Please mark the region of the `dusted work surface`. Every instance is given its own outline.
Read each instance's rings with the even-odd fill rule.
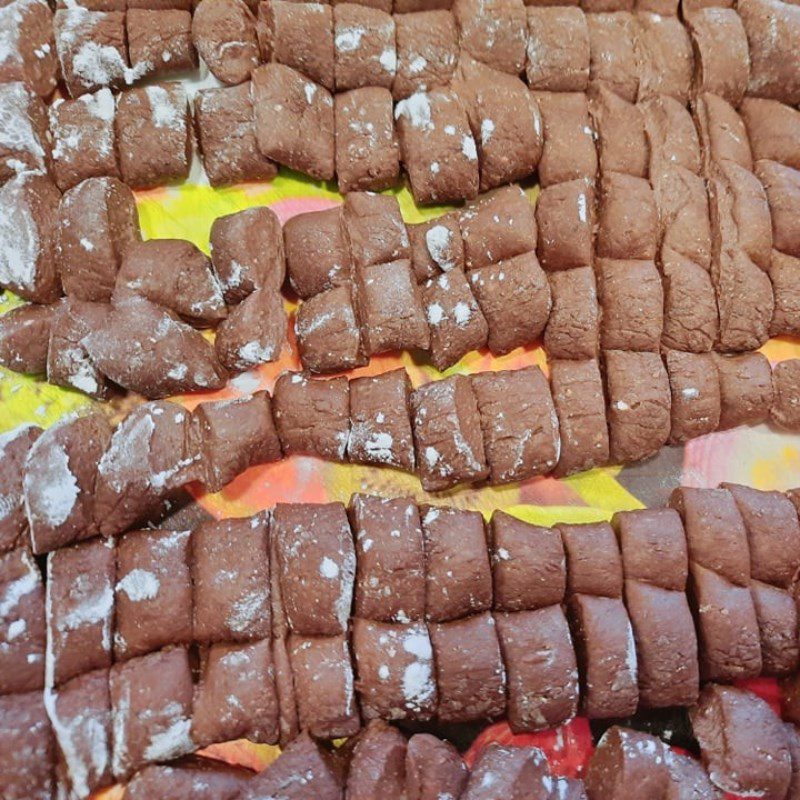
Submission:
[[[603,468],[562,480],[538,479],[504,487],[464,489],[438,496],[426,496],[415,477],[391,470],[329,463],[296,455],[277,463],[251,468],[217,494],[194,493],[201,512],[218,517],[249,515],[280,502],[346,501],[353,492],[366,492],[388,496],[405,495],[489,513],[500,508],[534,523],[581,522],[610,518],[614,511],[662,504],[677,485],[715,486],[722,481],[738,482],[765,489],[785,489],[797,484],[800,471],[800,437],[761,426],[716,433],[690,442],[685,448],[666,447],[655,459],[625,468]],[[140,220],[146,238],[184,237],[206,250],[211,223],[216,217],[257,205],[269,205],[283,222],[294,214],[329,207],[341,201],[335,192],[282,172],[272,183],[217,190],[198,185],[165,188],[138,194]],[[26,421],[45,427],[90,401],[80,395],[3,370],[0,386],[0,432]],[[587,720],[578,719],[558,731],[517,738],[541,745],[551,757],[555,773],[575,774],[587,757],[593,737]],[[259,389],[270,389],[283,369],[299,369],[291,314],[289,340],[279,361],[234,377],[223,391],[179,398],[189,409],[205,400],[249,395]],[[524,348],[498,358],[482,352],[470,354],[445,374],[539,365],[547,369],[541,348]],[[415,387],[440,375],[434,368],[405,355],[374,357],[369,366],[352,372],[351,376],[380,373],[399,366],[406,367]],[[259,768],[276,756],[277,748],[243,743],[214,746],[213,751],[221,757]],[[800,356],[799,342],[779,339],[770,341],[762,350],[772,362]],[[475,728],[458,731],[459,743],[466,746],[473,737],[508,739],[511,735],[503,722],[481,731]],[[682,713],[653,721],[656,733],[673,729],[680,743]],[[404,189],[398,195],[406,222],[415,222],[423,218]],[[760,681],[760,688],[775,699],[778,692],[773,681]],[[133,398],[110,411],[119,414],[129,411]],[[425,217],[436,216],[442,209],[425,209]],[[1,309],[9,308],[15,301],[4,299]],[[115,796],[112,789],[103,796]]]

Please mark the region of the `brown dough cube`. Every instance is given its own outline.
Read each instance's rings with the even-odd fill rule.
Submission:
[[[745,169],[752,171],[753,165],[750,147],[745,125],[732,104],[724,98],[711,93],[704,93],[695,98],[693,105],[693,115],[698,132],[702,150],[703,162],[706,173],[710,173],[713,164],[719,164],[726,160],[733,161]],[[712,9],[718,11],[722,9]]]
[[[284,0],[270,0],[258,4],[258,31],[263,60],[277,62],[297,70],[331,91],[335,88],[334,75],[333,9],[328,4],[288,2]]]
[[[508,186],[487,193],[465,207],[458,217],[464,246],[465,268],[470,270],[494,264],[502,260],[526,253],[535,251],[537,235],[534,207],[519,186]]]
[[[581,360],[554,359],[549,362],[551,391],[561,433],[559,460],[553,472],[557,478],[606,464],[609,459],[609,444],[605,402],[602,379],[598,363],[595,359]]]
[[[495,610],[512,612],[539,609],[563,602],[566,585],[566,574],[564,550],[561,536],[556,530],[532,525],[500,511],[495,511],[491,520],[491,556],[494,590],[494,606]]]
[[[634,351],[659,351],[662,333],[664,300],[661,279],[653,261],[627,261],[608,259],[598,259],[596,267],[602,312],[601,333],[601,348]]]
[[[213,346],[197,331],[179,320],[177,315],[142,298],[133,297],[113,307],[102,327],[90,333],[82,342],[95,366],[112,381],[123,387],[151,398],[163,397],[198,390],[219,388],[225,383],[226,373],[215,355]]]
[[[205,475],[201,480],[208,491],[215,493],[250,466],[275,461],[281,459],[281,449],[271,412],[271,402],[268,392],[258,392],[250,397],[201,403],[192,411],[192,423],[195,433],[199,438]]]
[[[363,715],[366,720],[373,719],[396,720],[400,719],[429,720],[434,714],[437,702],[437,692],[431,643],[425,622],[413,622],[406,624],[390,624],[355,618],[353,622],[352,644],[357,674],[356,686]]]
[[[480,513],[445,507],[422,506],[420,510],[425,549],[426,573],[426,619],[435,622],[445,622],[492,609],[492,577],[487,548],[487,540],[483,518]]]
[[[215,342],[216,354],[223,367],[234,372],[246,370],[254,366],[279,359],[286,336],[287,322],[283,299],[278,290],[263,288],[255,291],[233,309],[227,318],[218,327]]]
[[[800,644],[798,640],[798,611],[793,597],[790,592],[760,581],[752,580],[751,589],[759,629],[762,660],[762,676],[781,676],[790,675],[797,670],[800,657]]]
[[[210,0],[199,4],[193,13],[191,35],[195,47],[212,74],[224,84],[233,85],[246,81],[259,64],[260,54],[256,33],[256,21],[246,3],[241,0]]]
[[[395,8],[397,67],[392,89],[394,100],[401,100],[415,93],[429,89],[448,86],[455,70],[459,53],[458,33],[453,15],[449,10],[430,10],[400,15]]]
[[[356,493],[350,500],[349,517],[355,536],[357,562],[354,614],[358,617],[384,622],[404,622],[422,620],[425,608],[425,561],[422,532],[418,509],[412,501],[399,498],[390,500]]]
[[[275,385],[273,396],[273,413],[278,434],[285,454],[304,453],[331,460],[344,461],[349,431],[349,389],[347,379],[342,377],[329,380],[313,380],[301,373],[285,373],[280,375]]]
[[[656,178],[672,167],[682,167],[697,175],[701,171],[701,154],[699,137],[690,113],[682,102],[672,97],[660,95],[643,101],[639,104],[644,116],[645,131],[649,147],[650,159],[649,173],[655,186]]]
[[[104,376],[95,366],[81,342],[85,336],[102,325],[110,309],[106,304],[92,303],[66,298],[59,303],[59,310],[52,322],[48,347],[47,370],[47,382],[60,386],[77,389],[97,399],[104,399],[110,394],[110,387]]]
[[[17,372],[40,374],[45,374],[47,367],[50,334],[55,320],[61,308],[61,304],[41,305],[31,303],[18,306],[0,315],[0,365]]]
[[[192,739],[199,746],[245,738],[255,742],[274,744],[278,738],[278,710],[269,638],[245,644],[214,644],[206,652],[202,661],[200,680],[195,690],[192,719]]]
[[[485,191],[526,177],[534,172],[541,156],[543,144],[543,134],[541,116],[535,100],[525,84],[516,76],[509,76],[479,62],[463,58],[459,66],[455,86],[466,111],[478,152],[480,169],[480,190]]]
[[[295,331],[301,362],[304,368],[314,373],[336,372],[351,369],[368,363],[363,351],[360,332],[355,313],[351,288],[347,286],[338,286],[320,293],[301,304],[295,317]]]
[[[452,9],[458,29],[460,47],[474,59],[501,71],[519,76],[525,66],[525,51],[527,35],[526,13],[522,0],[492,0],[486,3],[479,0],[454,0]]]
[[[138,217],[134,195],[126,185],[114,177],[89,178],[66,193],[60,203],[57,250],[59,267],[65,291],[68,296],[87,301],[108,302],[112,295],[121,263],[126,250],[141,239]]]
[[[637,25],[634,16],[625,10],[611,13],[588,14],[587,19],[590,48],[590,86],[604,86],[629,102],[635,102],[639,93],[640,71],[639,57],[636,51]]]
[[[737,106],[747,90],[750,67],[747,36],[739,14],[733,8],[703,8],[692,12],[685,20],[691,36],[695,60],[694,77],[692,89],[695,95],[707,92],[718,96]]]
[[[469,275],[469,283],[488,325],[488,346],[493,354],[506,354],[518,347],[530,344],[538,339],[547,323],[552,305],[550,287],[545,274],[539,264],[536,253],[532,251],[473,271]]]
[[[277,166],[258,151],[250,82],[235,87],[201,90],[196,94],[194,102],[194,121],[204,168],[212,186],[249,181],[271,180],[277,173]]]
[[[66,8],[56,10],[53,21],[56,50],[63,78],[70,96],[74,97],[106,87],[120,87],[131,84],[145,73],[141,68],[130,70],[127,52],[124,9],[109,11],[92,11],[76,3]]]
[[[697,354],[675,350],[666,350],[664,356],[670,384],[671,400],[671,419],[670,444],[682,444],[692,439],[715,431],[719,426],[721,408],[720,389],[713,357],[706,353]]]
[[[755,96],[776,99],[791,105],[800,104],[800,73],[791,56],[800,28],[800,14],[794,5],[760,0],[746,0],[737,10],[744,25],[749,46],[749,64],[750,70],[747,93]]]
[[[800,257],[800,235],[797,231],[797,219],[800,212],[800,171],[774,162],[761,160],[755,164],[756,175],[763,184],[769,204],[772,222],[772,230],[775,249],[795,257]]]
[[[297,737],[300,732],[297,704],[287,646],[288,635],[284,625],[277,623],[278,609],[276,606],[275,610],[276,624],[273,628],[273,637],[272,654],[273,658],[276,690],[278,701],[279,714],[278,718],[279,738],[282,747]]]
[[[637,25],[637,48],[640,54],[638,100],[659,95],[670,96],[685,105],[690,98],[694,67],[694,56],[690,37],[683,23],[676,15],[666,16],[654,8],[647,11],[641,10],[642,3],[637,3],[636,21]]]
[[[526,75],[529,87],[535,91],[574,92],[585,91],[588,85],[590,57],[588,28],[585,15],[581,9],[560,5],[545,7],[526,7],[527,22]]]
[[[659,355],[652,353],[609,350],[604,353],[610,439],[610,456],[612,463],[627,463],[644,459],[656,454],[667,441],[670,433],[670,391],[667,373]]]
[[[189,414],[177,404],[162,401],[138,405],[117,427],[100,461],[95,486],[95,519],[103,536],[113,536],[137,525],[143,527],[164,516],[171,508],[175,499],[181,497],[185,483],[202,479],[205,470],[201,462],[197,444],[193,439]]]
[[[436,368],[442,371],[454,365],[465,355],[486,345],[489,329],[486,321],[471,291],[466,278],[461,271],[453,271],[429,280],[420,289],[430,331],[430,341],[431,361]]]
[[[505,683],[505,673],[494,620],[490,613],[482,613],[456,621],[432,624],[429,630],[435,658],[439,699],[437,718],[444,723],[455,723],[489,719],[500,717],[506,710]]]
[[[190,535],[188,531],[137,531],[121,538],[117,550],[114,652],[116,661],[158,650],[171,644],[190,644],[192,640],[192,586],[189,568]]]
[[[580,524],[559,524],[555,526],[562,536],[567,562],[567,586],[569,594],[597,595],[615,598],[622,597],[623,573],[620,553],[613,529],[607,522]]]
[[[557,418],[547,379],[538,366],[521,369],[478,373],[472,376],[472,386],[477,400],[487,460],[490,468],[490,483],[495,484],[515,482],[552,471],[559,459],[560,437]]]
[[[553,782],[549,774],[547,759],[542,751],[534,747],[504,746],[496,742],[491,742],[482,749],[473,767],[473,771],[466,789],[461,800],[492,800],[497,797],[520,799],[526,793],[532,798],[549,797]]]
[[[625,583],[625,600],[633,630],[636,647],[640,704],[645,708],[662,708],[676,706],[689,706],[696,703],[699,691],[699,673],[696,635],[691,613],[684,590],[673,591],[641,581],[628,579]]]
[[[597,358],[599,354],[600,316],[595,276],[591,266],[550,273],[548,277],[552,298],[552,308],[544,334],[543,343],[545,351],[550,359],[588,359]]]
[[[635,644],[629,618],[622,599],[576,594],[570,602],[570,618],[580,676],[582,711],[590,719],[618,718],[634,713],[638,703],[637,666]]]
[[[191,547],[191,567],[193,590],[193,638],[199,642],[246,641],[268,637],[271,631],[268,543],[267,524],[262,518],[231,519],[204,523],[193,532]]]
[[[561,606],[557,604],[539,610],[497,614],[496,621],[499,641],[507,674],[508,688],[508,717],[511,730],[516,733],[528,732],[556,727],[576,716],[578,704],[578,671],[568,624]]]
[[[421,293],[414,279],[410,261],[404,259],[382,264],[377,264],[360,269],[357,276],[356,289],[356,305],[365,351],[370,356],[386,352],[400,350],[427,349],[431,343]]]
[[[721,413],[719,428],[723,430],[743,425],[753,425],[768,421],[774,394],[770,364],[763,354],[757,352],[732,356],[714,355],[720,383]]]
[[[342,208],[338,206],[323,211],[309,212],[291,217],[284,226],[283,230],[287,269],[290,285],[301,299],[305,299],[332,287],[349,283],[351,278],[351,262],[350,247],[343,223]]]
[[[418,204],[440,203],[475,198],[479,188],[479,169],[477,147],[470,130],[466,112],[454,91],[448,88],[435,88],[428,92],[418,92],[399,102],[394,109],[403,163],[407,172],[413,196]]]
[[[655,257],[658,238],[658,217],[653,190],[645,179],[613,172],[604,174],[601,180],[598,205],[597,255],[604,258],[621,259],[640,259],[651,260]]]
[[[288,648],[297,700],[300,726],[314,736],[322,738],[341,738],[354,735],[360,728],[359,710],[355,699],[353,670],[347,636],[307,637],[292,634],[289,639]]]
[[[669,261],[663,261],[661,275],[664,300],[662,342],[663,346],[686,352],[703,353],[711,349],[717,337],[718,325],[718,314],[714,289],[708,272],[695,263],[680,257],[671,257]]]
[[[754,160],[771,160],[795,169],[800,169],[800,111],[777,101],[753,97],[745,97],[739,108],[739,113],[745,124]]]
[[[121,780],[148,763],[173,759],[194,751],[195,745],[190,735],[192,708],[192,677],[187,649],[180,647],[161,651],[115,665],[110,671],[110,691],[112,707],[113,743],[112,769],[115,777]]]
[[[626,100],[601,83],[594,87],[590,95],[589,108],[597,138],[597,147],[601,174],[620,173],[636,177],[647,178],[649,170],[649,153],[644,124],[644,117],[640,107]]]
[[[585,179],[578,179],[549,186],[541,191],[536,204],[536,218],[538,229],[538,256],[544,268],[549,272],[587,266],[593,263],[595,216],[595,199],[593,185]]]
[[[403,221],[398,200],[394,196],[378,195],[367,192],[354,192],[345,197],[343,217],[353,263],[356,269],[408,258],[410,245],[406,228]]]
[[[204,762],[197,767],[183,766],[151,765],[139,771],[127,784],[125,790],[128,800],[150,800],[155,797],[163,796],[163,792],[176,792],[182,796],[191,797],[195,800],[235,800],[246,788],[253,773],[242,768],[235,768],[222,764],[210,766],[213,762]]]
[[[453,270],[464,271],[464,250],[457,213],[453,212],[425,222],[408,225],[407,229],[410,241],[410,254],[412,265],[417,281],[421,282]]]
[[[299,72],[280,64],[266,64],[253,70],[251,87],[257,144],[262,154],[278,163],[305,173],[319,180],[331,180],[335,172],[335,147],[333,98],[325,88],[304,78]]]
[[[698,706],[690,713],[693,732],[699,743],[703,763],[716,786],[724,791],[749,796],[776,797],[786,796],[792,776],[789,740],[780,719],[762,698],[746,690],[712,684],[703,689]],[[759,743],[758,749],[751,746],[754,740]]]
[[[293,633],[308,636],[333,636],[346,633],[351,608],[356,568],[356,560],[353,539],[345,509],[340,503],[323,504],[278,504],[273,512],[271,534],[274,539],[277,562],[273,564],[273,570],[277,570],[282,605],[289,628]]]
[[[9,33],[9,49],[5,51],[0,68],[0,80],[4,86],[16,82],[22,82],[40,97],[47,98],[55,88],[58,75],[58,64],[53,31],[53,14],[48,4],[42,0],[24,3],[7,2],[0,11],[0,28]]]
[[[594,139],[588,111],[588,102],[585,93],[534,92],[542,117],[544,132],[544,146],[538,169],[539,180],[542,188],[558,183],[583,177],[593,183],[598,172],[598,162]]]
[[[59,188],[64,192],[87,178],[107,176],[119,177],[119,168],[117,162],[114,122],[115,118],[115,100],[109,88],[103,88],[93,94],[85,94],[74,100],[57,99],[49,108],[50,127],[54,142],[52,154],[52,174]]]
[[[46,604],[47,643],[45,681],[47,687],[57,686],[84,672],[111,666],[112,660],[112,630],[114,609],[115,557],[113,541],[96,540],[64,548],[49,555],[47,566],[47,597]]]
[[[186,91],[180,83],[164,83],[126,91],[117,103],[116,131],[122,178],[131,188],[142,189],[158,186],[168,182],[184,180],[188,177],[192,158],[193,134],[190,124]]]
[[[192,16],[189,11],[176,9],[152,10],[131,8],[126,12],[126,31],[130,61],[134,70],[144,70],[145,74],[156,75],[168,72],[194,69],[197,65],[197,57],[192,40],[191,28],[192,24]]]
[[[449,793],[453,797],[460,797],[468,781],[469,772],[457,750],[447,741],[430,734],[420,733],[412,736],[408,741],[406,760],[406,789],[409,800],[433,800]]]
[[[800,359],[790,359],[777,363],[773,369],[772,376],[774,393],[771,411],[771,422],[781,428],[794,432],[800,431]]]
[[[769,274],[772,284],[774,296],[774,311],[770,327],[770,336],[791,335],[796,336],[800,335],[800,260],[773,250],[772,257],[772,263]]]
[[[40,554],[95,536],[98,531],[94,523],[94,515],[96,493],[95,480],[98,473],[98,462],[109,444],[111,436],[111,427],[106,416],[98,411],[73,418],[67,417],[43,433],[35,442],[27,456],[23,481],[25,505],[33,551]]]
[[[23,172],[0,187],[0,287],[8,289],[24,299],[39,303],[53,303],[61,294],[61,281],[56,262],[56,248],[58,208],[61,197],[55,185],[44,175],[33,172]]]
[[[0,138],[0,185],[16,175],[29,170],[45,171],[51,168],[51,134],[48,128],[48,109],[29,87],[20,81],[0,84],[0,116],[3,120],[5,129]],[[14,6],[0,8],[0,25],[3,25],[3,17],[10,11],[17,12]],[[39,3],[31,3],[26,7],[33,7]],[[0,76],[5,65],[0,64]],[[60,101],[56,101],[51,108],[55,108]]]
[[[178,239],[151,239],[146,241],[129,243],[123,255],[112,298],[112,303],[117,304],[132,296],[139,296],[181,315],[188,323],[201,327],[213,325],[226,316],[226,308],[222,293],[222,289],[208,257],[189,241]]]
[[[391,89],[396,70],[397,60],[395,40],[395,25],[393,17],[385,11],[354,3],[335,3],[333,11],[334,52],[334,69],[336,90],[340,92],[370,86]]]
[[[339,190],[343,193],[368,190],[378,191],[391,187],[397,180],[400,168],[400,155],[399,146],[394,130],[392,97],[388,89],[375,86],[368,86],[337,95],[334,102],[335,115],[336,169]]]
[[[0,597],[3,603],[0,615],[0,695],[38,690],[44,688],[46,635],[45,624],[45,589],[39,569],[28,551],[21,547],[16,550],[0,555]]]
[[[87,797],[91,793],[114,783],[111,773],[111,737],[112,733],[111,706],[109,691],[109,670],[101,669],[78,676],[57,691],[47,688],[44,700],[46,710],[51,723],[70,790],[73,797]]]
[[[42,432],[40,427],[30,424],[22,424],[0,434],[0,493],[4,498],[3,510],[0,514],[0,553],[4,553],[25,542],[22,538],[27,532],[28,524],[23,501],[23,487],[24,465],[31,448]]]
[[[374,376],[366,376],[350,380],[350,433],[347,446],[349,461],[356,463],[386,465],[413,472],[415,463],[409,404],[411,385],[405,369],[397,369]]]
[[[0,696],[0,763],[3,769],[3,790],[9,800],[50,800],[55,790],[53,771],[56,757],[54,737],[44,706],[41,691]]]
[[[354,742],[346,788],[347,796],[355,800],[367,800],[372,797],[391,796],[403,796],[405,787],[405,772],[406,740],[403,734],[380,719],[371,723]]]
[[[722,249],[712,257],[711,274],[717,296],[719,312],[719,333],[716,349],[725,352],[747,351],[759,348],[767,341],[774,308],[774,298],[771,284],[765,273],[751,261],[740,248],[736,247],[731,251]]]
[[[412,423],[414,434],[417,465],[423,487],[427,491],[440,491],[464,482],[472,483],[485,479],[489,473],[486,463],[477,402],[469,378],[463,375],[456,375],[418,387],[411,395]]]

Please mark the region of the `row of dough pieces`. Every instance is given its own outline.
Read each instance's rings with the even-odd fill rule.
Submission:
[[[208,744],[244,737],[264,742],[289,741],[302,729],[326,739],[354,735],[365,718],[461,722],[507,715],[513,731],[552,729],[577,714],[580,688],[582,714],[599,719],[626,717],[637,709],[695,705],[701,680],[796,675],[798,654],[796,579],[800,558],[800,526],[794,504],[783,494],[731,486],[722,490],[676,489],[670,509],[622,512],[609,523],[540,528],[496,512],[487,533],[479,513],[359,495],[351,500],[349,521],[343,505],[278,505],[271,515],[206,523],[193,532],[137,531],[118,540],[94,540],[49,555],[46,604],[35,566],[23,549],[5,558],[9,594],[25,583],[27,603],[7,620],[9,630],[22,622],[22,634],[11,638],[6,681],[21,677],[23,663],[43,663],[47,708],[73,777],[95,773],[79,797],[152,762],[174,758]],[[98,724],[107,731],[113,713],[115,740],[102,760],[88,745]],[[200,685],[195,690],[186,644],[203,643]],[[545,648],[547,661],[530,662],[527,653]],[[697,639],[689,607],[695,605]],[[31,691],[36,682],[10,688]]]

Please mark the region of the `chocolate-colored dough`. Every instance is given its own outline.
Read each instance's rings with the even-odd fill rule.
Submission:
[[[256,742],[274,744],[278,739],[278,702],[274,682],[270,638],[245,644],[214,644],[203,655],[199,682],[195,689],[192,718],[192,740],[199,746],[243,738]]]
[[[193,639],[202,642],[241,642],[268,637],[271,631],[268,543],[267,523],[258,517],[207,522],[193,531],[190,558],[193,589]]]
[[[588,29],[584,12],[579,8],[566,5],[549,5],[545,7],[527,6],[527,20],[526,76],[530,90],[560,92],[585,91],[588,85],[590,56]],[[567,48],[565,42],[571,43]]]
[[[399,797],[404,795],[405,779],[406,739],[399,731],[379,720],[375,720],[357,737],[353,746],[353,753],[349,768],[346,790],[347,800],[371,800],[378,797]]]
[[[709,273],[696,263],[677,255],[667,255],[662,252],[661,271],[662,287],[664,295],[664,322],[661,341],[663,347],[685,352],[705,354],[712,348],[717,338],[719,322],[715,292]]]
[[[475,482],[485,479],[489,473],[486,461],[477,403],[469,377],[462,375],[455,376],[423,385],[411,393],[412,424],[414,432],[416,459],[422,485],[426,491],[440,491],[464,482]]]
[[[761,160],[755,163],[755,172],[764,187],[769,204],[772,223],[772,231],[775,249],[795,257],[800,257],[800,236],[797,231],[797,218],[800,213],[800,170],[771,161]],[[765,263],[769,267],[769,254],[765,253]]]
[[[800,111],[778,101],[754,97],[745,97],[738,110],[745,124],[754,160],[766,159],[783,164],[794,169],[800,169]]]
[[[482,62],[498,70],[518,76],[524,70],[527,33],[526,13],[522,0],[496,0],[487,6],[479,0],[454,0],[452,10],[458,29],[460,47],[475,60]]]
[[[31,303],[18,306],[0,315],[0,365],[17,372],[37,374],[46,373],[50,333],[54,320],[58,315],[61,304],[41,305]]]
[[[283,451],[287,455],[298,453],[318,456],[325,459],[344,461],[350,428],[349,415],[349,388],[347,378],[340,377],[329,380],[314,380],[302,373],[285,372],[280,375],[275,385],[273,396],[273,415]]]
[[[800,431],[800,359],[788,359],[775,365],[772,374],[774,392],[770,415],[772,422],[779,427],[794,432]]]
[[[61,197],[59,191],[49,178],[36,172],[23,172],[0,187],[0,287],[8,289],[24,299],[39,303],[51,303],[61,295],[61,282],[56,259],[56,242],[58,226],[58,208]]]
[[[28,524],[23,501],[23,488],[24,466],[28,453],[42,432],[41,428],[32,424],[22,424],[0,434],[0,493],[5,499],[2,513],[0,513],[0,553],[12,550],[19,544],[25,543],[21,538],[27,533]]]
[[[555,476],[564,476],[606,464],[609,457],[609,444],[605,401],[601,376],[597,360],[576,361],[561,359],[550,361],[550,383],[554,406],[557,414],[560,431],[560,452],[558,462],[553,472]]]
[[[439,703],[437,717],[442,722],[464,722],[497,718],[503,715],[506,709],[505,674],[494,619],[490,613],[482,613],[456,621],[430,624],[429,629],[435,657]]]
[[[177,793],[181,796],[191,797],[195,800],[236,800],[245,789],[252,773],[247,770],[232,768],[215,761],[210,761],[199,766],[179,766],[155,765],[146,767],[135,775],[128,783],[125,789],[127,800],[168,800],[170,793]]]
[[[410,256],[416,279],[420,282],[454,270],[463,271],[465,267],[464,260],[464,248],[461,236],[457,212],[452,212],[422,223],[409,224],[407,228],[410,241]]]
[[[768,420],[774,394],[770,364],[766,357],[760,353],[750,353],[734,356],[715,355],[714,358],[719,378],[721,403],[720,429],[728,429],[742,425],[754,425]]]
[[[65,293],[71,297],[88,301],[109,302],[114,289],[119,269],[127,249],[140,242],[141,236],[134,195],[128,187],[115,177],[97,177],[85,180],[65,193],[60,202],[57,237],[57,258]]]
[[[367,192],[354,192],[345,197],[343,209],[343,220],[353,264],[356,269],[409,258],[410,243],[398,201],[393,195],[377,195]]]
[[[258,151],[250,81],[238,86],[197,91],[194,102],[194,120],[198,143],[206,173],[212,186],[248,181],[271,180],[277,173],[277,166]]]
[[[594,128],[597,133],[597,145],[600,170],[602,174],[614,172],[644,178],[648,178],[649,153],[644,123],[644,118],[641,107],[626,100],[603,84],[595,86],[590,94],[589,108]]]
[[[617,172],[603,173],[600,185],[597,222],[598,226],[596,247],[598,256],[615,259],[639,259],[650,260],[655,257],[657,244],[658,214],[653,191],[647,180]]]
[[[369,86],[391,89],[396,69],[395,23],[392,15],[380,9],[354,3],[334,4],[333,15],[334,57],[334,73],[337,92]]]
[[[732,104],[724,98],[715,94],[706,92],[694,99],[692,110],[695,124],[698,130],[704,168],[707,174],[711,172],[712,165],[720,163],[725,160],[733,161],[745,169],[752,170],[752,155],[744,123]],[[736,15],[732,10],[716,9],[707,9],[713,12],[727,12]]]
[[[475,763],[467,786],[462,796],[462,800],[492,800],[499,797],[509,800],[549,800],[552,784],[547,759],[542,751],[534,747],[511,747],[492,742],[482,749]]]
[[[192,709],[192,675],[187,651],[183,646],[157,652],[113,666],[110,671],[109,684],[112,705],[113,745],[112,767],[115,778],[122,779],[149,763],[170,760],[194,751],[195,746],[190,733]]]
[[[177,9],[163,9],[156,10],[130,8],[126,14],[126,31],[130,61],[134,70],[143,70],[146,75],[157,75],[169,72],[193,69],[197,67],[197,56],[191,37],[192,16],[189,11]]]
[[[669,378],[671,398],[671,427],[669,440],[671,444],[680,444],[712,432],[719,427],[721,407],[719,383],[713,358],[710,354],[704,353],[697,354],[675,350],[664,350],[664,358]]]
[[[51,167],[51,134],[48,129],[48,111],[46,106],[33,90],[19,80],[0,84],[0,117],[3,121],[5,129],[0,138],[0,185],[18,174],[29,170],[46,171]],[[0,8],[0,26],[4,24],[5,18],[10,11],[16,11],[13,7]],[[0,65],[0,77],[4,71],[5,63]],[[38,4],[31,2],[28,7]],[[56,106],[57,100],[51,108]]]
[[[592,13],[587,16],[590,50],[590,86],[605,86],[629,102],[635,102],[639,93],[640,73],[639,57],[636,51],[637,25],[634,15],[627,11],[617,11],[612,13]]]
[[[562,536],[567,562],[567,585],[568,595],[577,594],[598,595],[616,598],[622,597],[623,574],[621,557],[612,527],[607,522],[576,524],[559,523],[556,528]]]
[[[649,172],[654,184],[659,176],[674,167],[682,167],[695,174],[699,174],[701,167],[701,154],[698,133],[691,116],[685,105],[677,99],[662,94],[643,101],[639,104],[644,116],[645,131],[649,147],[650,161]]]
[[[657,8],[641,10],[642,3],[637,3],[637,47],[640,59],[640,79],[638,91],[638,100],[661,95],[671,96],[685,105],[689,101],[694,68],[694,56],[689,34],[674,10],[672,15],[666,16]],[[654,0],[650,5],[656,6],[660,0]]]
[[[751,590],[759,629],[762,660],[762,676],[781,676],[790,675],[797,670],[800,659],[800,644],[798,640],[798,611],[793,597],[790,592],[753,579]]]
[[[65,419],[45,431],[36,441],[28,453],[23,480],[25,504],[33,550],[38,555],[95,535],[98,531],[94,515],[96,507],[98,464],[111,439],[111,427],[106,416],[100,411]]]
[[[54,783],[55,743],[40,691],[16,694],[0,695],[0,763],[3,767],[3,790],[8,800],[51,800],[55,788]]]
[[[33,0],[33,2],[5,3],[0,11],[0,28],[8,32],[9,49],[5,51],[0,68],[0,82],[5,85],[15,82],[22,82],[42,98],[49,97],[56,85],[58,74],[58,66],[53,29],[53,14],[48,3],[43,0]]]
[[[426,733],[412,735],[408,742],[406,756],[406,788],[407,800],[438,800],[443,796],[460,797],[468,781],[469,772],[455,748],[448,742]]]
[[[224,84],[235,85],[246,81],[259,63],[260,52],[256,34],[256,21],[246,3],[241,0],[209,0],[198,5],[193,14],[191,31],[193,44],[212,74]]]
[[[422,619],[425,612],[425,560],[422,530],[417,507],[410,499],[385,499],[356,493],[350,500],[349,515],[351,527],[354,532],[357,558],[357,567],[354,591],[354,616],[388,623]]]
[[[594,269],[590,266],[550,273],[548,277],[552,298],[552,308],[543,337],[543,345],[549,359],[595,359],[599,356],[600,313]]]
[[[538,227],[538,256],[544,268],[549,272],[592,265],[594,254],[594,235],[596,226],[595,211],[595,196],[593,184],[585,179],[577,179],[548,186],[540,192],[536,205],[536,219]]]
[[[357,674],[356,687],[364,719],[396,719],[427,720],[433,716],[437,705],[437,691],[431,642],[425,622],[414,622],[403,624],[374,622],[356,617],[353,621],[352,646]]]
[[[769,332],[770,336],[778,336],[785,335],[796,336],[800,335],[800,260],[773,250],[770,274],[774,296],[774,311]]]

